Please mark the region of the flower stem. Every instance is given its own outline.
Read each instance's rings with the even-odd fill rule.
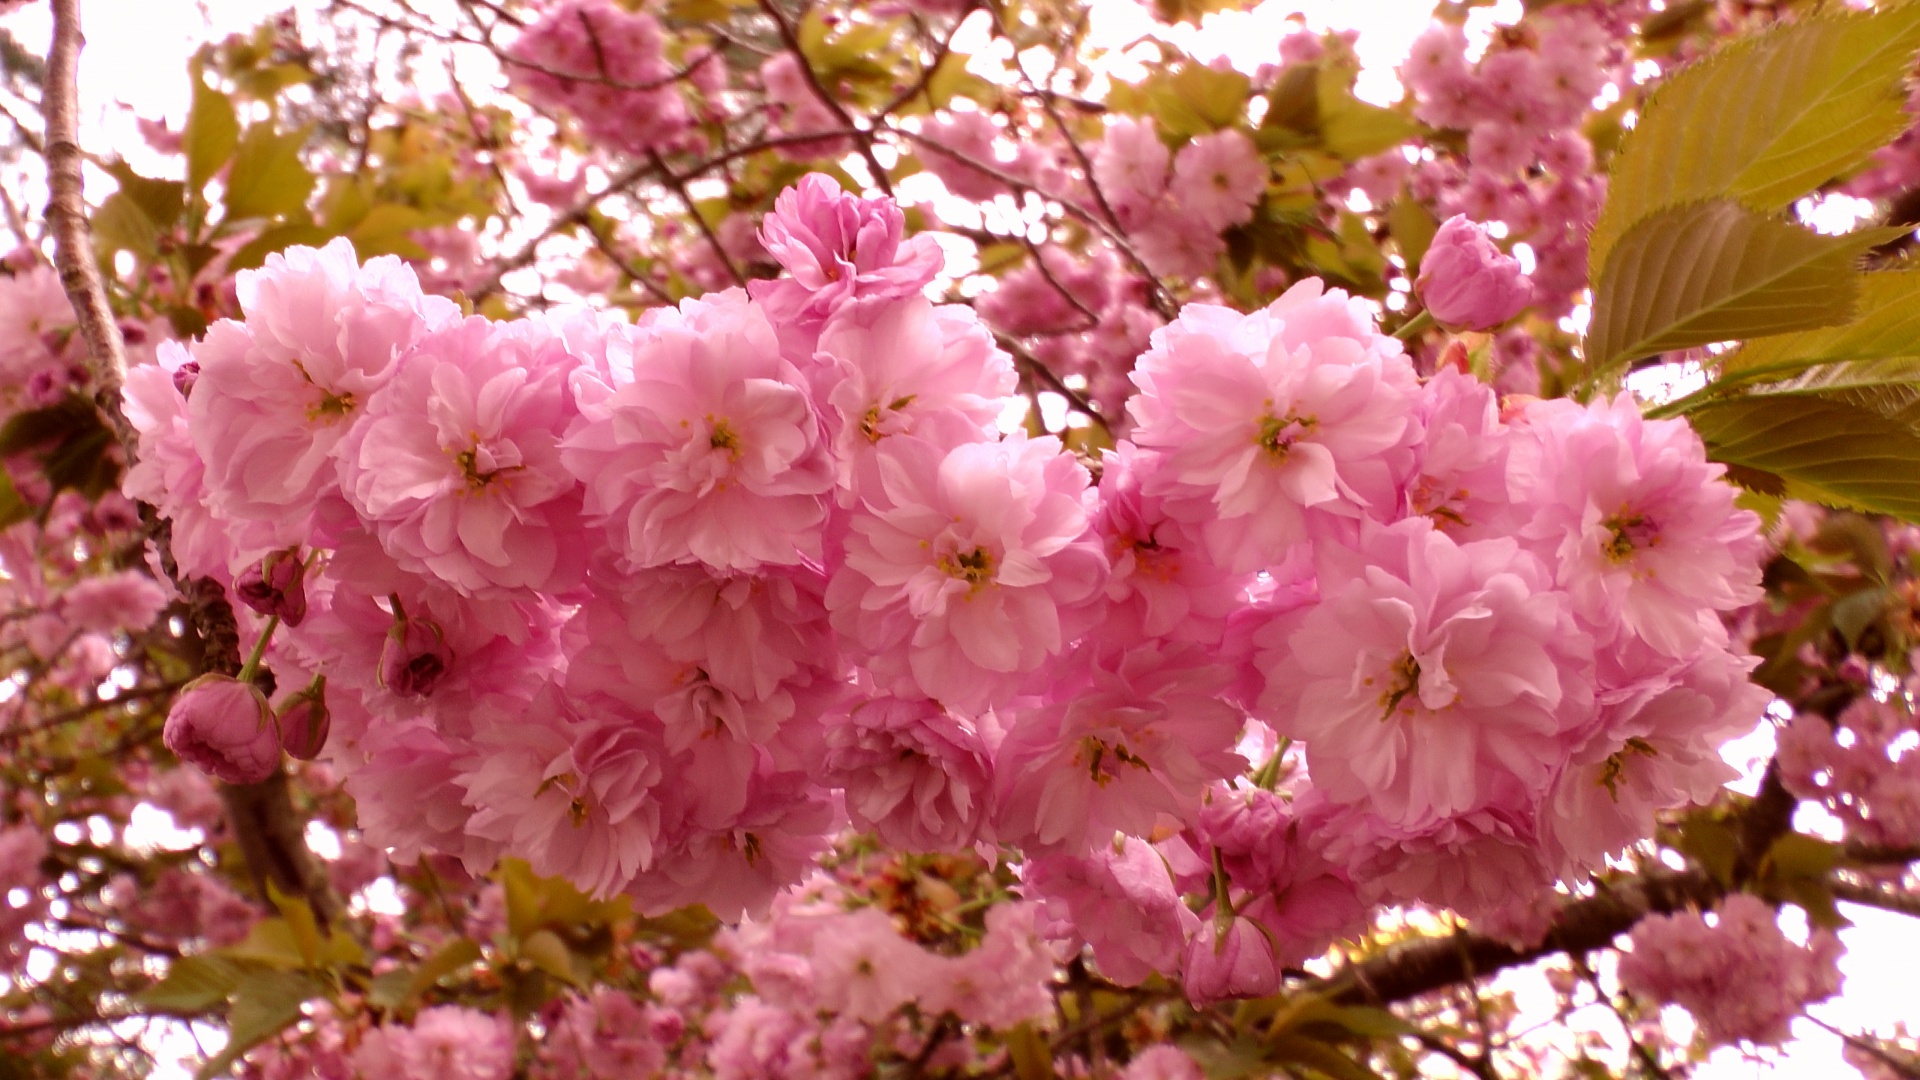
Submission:
[[[241,683],[251,682],[260,665],[272,636],[280,624],[280,616],[270,616],[257,642],[236,677]]]
[[[1435,321],[1429,310],[1423,309],[1410,320],[1395,331],[1392,336],[1399,340],[1406,341],[1412,340],[1434,325]]]

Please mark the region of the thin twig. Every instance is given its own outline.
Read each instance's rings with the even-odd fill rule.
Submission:
[[[698,208],[687,187],[684,179],[674,174],[657,151],[649,151],[649,158],[667,185],[676,195],[735,284],[742,287],[746,285],[747,279]]]
[[[856,131],[855,142],[873,174],[874,182],[890,199],[894,194],[890,179],[873,152],[873,130],[860,128],[836,96],[823,86],[807,58],[792,24],[775,0],[759,0],[759,5],[774,23],[778,33],[816,97],[844,126]]]

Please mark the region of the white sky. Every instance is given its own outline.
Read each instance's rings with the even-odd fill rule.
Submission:
[[[188,90],[184,62],[196,46],[214,37],[249,28],[265,15],[290,5],[249,0],[83,0],[87,45],[82,57],[82,106],[89,150],[143,152],[128,104],[147,117],[166,117],[177,130],[185,117]],[[1174,41],[1204,59],[1224,54],[1245,70],[1277,60],[1277,41],[1295,25],[1288,17],[1299,16],[1310,29],[1353,28],[1361,31],[1356,49],[1367,68],[1359,87],[1360,96],[1385,104],[1400,96],[1391,73],[1426,22],[1429,0],[1268,0],[1252,12],[1213,15],[1202,28],[1180,27]],[[1920,1027],[1920,994],[1913,990],[1912,958],[1920,956],[1920,922],[1900,916],[1847,906],[1856,926],[1842,933],[1850,948],[1842,962],[1846,983],[1844,998],[1813,1010],[1839,1027],[1890,1032],[1896,1020]],[[1725,1049],[1695,1074],[1696,1080],[1736,1080],[1758,1076],[1778,1080],[1830,1080],[1858,1075],[1839,1059],[1839,1039],[1801,1020],[1792,1052],[1762,1064]],[[1144,10],[1128,0],[1092,0],[1094,45],[1116,49],[1141,36],[1150,25]],[[46,5],[33,5],[2,20],[28,49],[43,49],[48,36]],[[1520,0],[1503,0],[1474,14],[1476,27],[1511,21],[1519,15]],[[164,1049],[184,1054],[193,1051],[191,1042],[179,1043],[177,1031]],[[176,1064],[156,1074],[163,1080],[189,1075]],[[1612,1035],[1610,1016],[1594,1021],[1598,1029]],[[292,5],[313,11],[316,0],[292,0]]]

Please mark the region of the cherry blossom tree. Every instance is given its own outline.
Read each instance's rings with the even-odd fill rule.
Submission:
[[[170,1056],[204,1077],[515,1078],[1686,1076],[1711,1056],[1768,1060],[1823,1026],[1866,1077],[1920,1076],[1920,1043],[1847,1021],[1840,966],[1850,911],[1920,914],[1920,440],[1913,271],[1920,4],[1600,2],[1440,3],[1385,104],[1357,97],[1354,35],[1291,28],[1253,71],[1175,45],[1233,16],[1231,1],[1157,0],[1152,33],[1116,52],[1096,46],[1093,9],[1075,2],[698,0],[335,0],[196,52],[184,125],[139,116],[145,147],[83,145],[76,95],[80,0],[48,0],[49,48],[1,36],[1,195],[13,246],[0,277],[0,648],[0,1076],[145,1076]]]

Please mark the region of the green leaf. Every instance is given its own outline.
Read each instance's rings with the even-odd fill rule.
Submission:
[[[1861,276],[1861,297],[1855,318],[1844,325],[1755,340],[1726,356],[1721,363],[1721,383],[1733,377],[1743,381],[1761,378],[1775,379],[1812,368],[1842,361],[1901,359],[1920,362],[1920,269],[1868,273]]]
[[[243,967],[219,956],[202,954],[179,957],[171,963],[164,978],[134,995],[134,1000],[144,1007],[166,1012],[183,1013],[203,1012],[223,1004],[242,979]]]
[[[209,1080],[224,1073],[248,1051],[300,1020],[304,1002],[323,993],[325,988],[311,977],[300,973],[269,971],[246,976],[235,989],[228,1019],[228,1045],[196,1073],[197,1080]]]
[[[1419,129],[1410,119],[1395,111],[1360,100],[1351,91],[1352,74],[1338,66],[1328,65],[1320,68],[1316,95],[1322,146],[1336,156],[1348,161],[1372,155],[1398,145],[1415,135]]]
[[[1148,99],[1163,137],[1180,141],[1235,125],[1244,118],[1246,103],[1251,92],[1251,81],[1246,75],[1231,69],[1224,71],[1196,63],[1186,63],[1169,73],[1148,80]]]
[[[941,59],[927,79],[926,95],[933,109],[946,109],[957,96],[977,100],[991,92],[991,84],[966,70],[971,55],[950,50]]]
[[[267,229],[236,251],[228,263],[229,273],[262,266],[267,256],[297,245],[319,246],[335,235],[324,228],[307,223],[296,222]]]
[[[1437,232],[1438,223],[1432,214],[1418,200],[1408,197],[1395,199],[1387,211],[1387,219],[1391,234],[1396,242],[1409,280],[1417,276],[1419,265]]]
[[[1053,1068],[1051,1052],[1043,1035],[1029,1022],[1022,1022],[1005,1035],[1009,1056],[1014,1066],[1014,1075],[1020,1080],[1053,1080],[1056,1074]]]
[[[478,945],[469,939],[463,937],[450,942],[425,961],[414,973],[406,985],[406,997],[416,997],[432,987],[442,978],[481,959],[482,953]]]
[[[185,207],[185,186],[179,181],[155,179],[140,175],[123,161],[113,161],[102,167],[114,177],[120,189],[151,221],[159,230],[168,229],[178,221]]]
[[[1706,869],[1723,887],[1731,883],[1738,848],[1734,833],[1728,825],[1701,814],[1697,814],[1680,823],[1678,847]]]
[[[1590,239],[1590,266],[1598,279],[1633,227],[1660,209],[1698,200],[1729,197],[1762,211],[1777,209],[1852,168],[1907,127],[1904,83],[1920,41],[1920,3],[1884,4],[1879,10],[1806,18],[1733,43],[1711,57],[1682,69],[1653,93],[1612,164],[1608,197]]]
[[[310,905],[305,898],[287,896],[270,880],[267,885],[269,898],[286,922],[300,956],[308,967],[316,966],[320,958],[322,943],[318,922]]]
[[[243,941],[219,950],[218,955],[289,969],[297,969],[308,965],[310,953],[303,945],[299,934],[285,918],[268,918],[255,923]]]
[[[20,495],[10,477],[0,469],[0,530],[33,517],[34,510]]]
[[[1378,1073],[1354,1060],[1330,1044],[1302,1035],[1286,1033],[1268,1039],[1269,1059],[1278,1062],[1304,1065],[1336,1080],[1382,1080]]]
[[[250,126],[240,139],[234,152],[223,201],[228,221],[289,216],[301,212],[315,185],[315,178],[300,160],[299,151],[306,141],[310,128],[279,134],[268,122]]]
[[[91,216],[91,227],[110,263],[111,256],[120,251],[130,251],[141,259],[150,261],[158,256],[159,228],[126,191],[119,191],[107,197]]]
[[[240,128],[231,99],[225,94],[209,87],[196,75],[193,80],[192,100],[183,135],[183,146],[187,159],[188,184],[198,192],[216,172],[232,158],[239,143]]]
[[[1593,315],[1585,346],[1589,374],[1603,375],[1621,364],[1662,351],[1832,325],[1849,320],[1860,291],[1860,276],[1854,269],[1857,256],[1889,235],[1889,229],[1865,229],[1841,236],[1827,236],[1751,210],[1726,199],[1668,208],[1630,228],[1595,285]]]
[[[1784,482],[1783,496],[1901,517],[1909,521],[1920,521],[1920,435],[1907,425],[1862,404],[1830,398],[1781,395],[1748,397],[1712,402],[1693,411],[1688,419],[1706,443],[1710,459],[1778,475]]]
[[[531,963],[534,967],[563,982],[578,986],[581,982],[575,969],[573,955],[561,938],[550,929],[539,929],[524,939],[519,946],[519,956]]]

